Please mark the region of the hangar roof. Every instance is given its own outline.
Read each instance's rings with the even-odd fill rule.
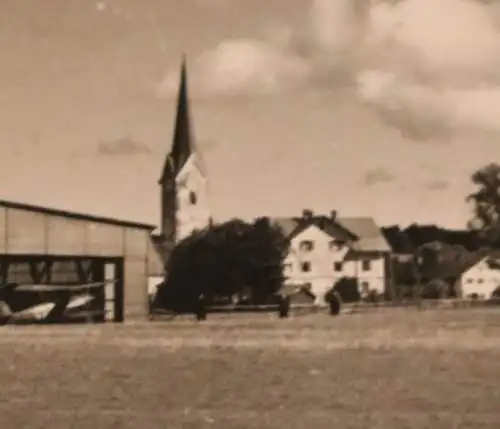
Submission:
[[[58,209],[10,201],[4,200],[0,200],[0,207],[36,212],[54,216],[59,216],[78,220],[94,222],[126,227],[128,228],[143,229],[151,231],[155,229],[157,226],[141,223],[119,219],[69,211]]]

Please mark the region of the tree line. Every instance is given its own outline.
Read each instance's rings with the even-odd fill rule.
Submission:
[[[394,280],[397,286],[397,295],[416,295],[426,298],[452,297],[457,295],[456,287],[458,279],[464,271],[489,254],[491,250],[500,248],[500,165],[493,163],[480,168],[472,174],[471,180],[475,190],[464,199],[470,204],[472,215],[466,227],[462,230],[454,230],[440,227],[436,225],[421,225],[413,224],[403,230],[398,225],[382,228],[382,232],[396,255],[412,255],[410,259],[396,259],[394,266]]]

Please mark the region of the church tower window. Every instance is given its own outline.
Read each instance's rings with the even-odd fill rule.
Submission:
[[[194,205],[197,203],[197,196],[195,192],[191,191],[190,191],[189,195],[189,199],[191,204]]]

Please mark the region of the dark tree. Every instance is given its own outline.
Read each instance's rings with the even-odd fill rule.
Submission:
[[[283,280],[282,263],[288,249],[288,244],[281,230],[270,223],[266,218],[250,223],[235,219],[194,233],[179,243],[174,249],[166,267],[167,274],[165,283],[159,287],[155,306],[176,311],[192,311],[201,293],[209,306],[221,299],[244,294],[246,290],[251,296],[250,300],[257,304],[263,302],[280,288]]]
[[[496,299],[500,299],[500,286],[499,286],[492,292],[491,297],[491,298]]]
[[[492,163],[474,172],[471,178],[472,182],[476,187],[476,191],[467,196],[466,201],[473,204],[473,217],[469,223],[469,228],[478,231],[481,237],[486,240],[489,244],[500,244],[500,165]]]
[[[336,281],[331,290],[327,292],[325,299],[328,300],[332,293],[336,292],[343,302],[355,302],[360,301],[361,297],[359,292],[358,281],[355,277],[342,277]]]

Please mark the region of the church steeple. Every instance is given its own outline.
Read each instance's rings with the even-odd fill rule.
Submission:
[[[194,151],[191,126],[188,90],[186,58],[184,54],[182,61],[180,77],[180,81],[177,99],[177,106],[175,124],[172,148],[166,159],[160,180],[160,184],[164,182],[166,176],[171,175],[176,176]]]
[[[204,229],[209,223],[211,218],[208,197],[208,174],[200,152],[196,146],[193,136],[189,105],[186,58],[182,60],[176,115],[174,127],[172,148],[166,159],[159,183],[161,187],[161,233],[166,244],[171,247],[197,229]]]

